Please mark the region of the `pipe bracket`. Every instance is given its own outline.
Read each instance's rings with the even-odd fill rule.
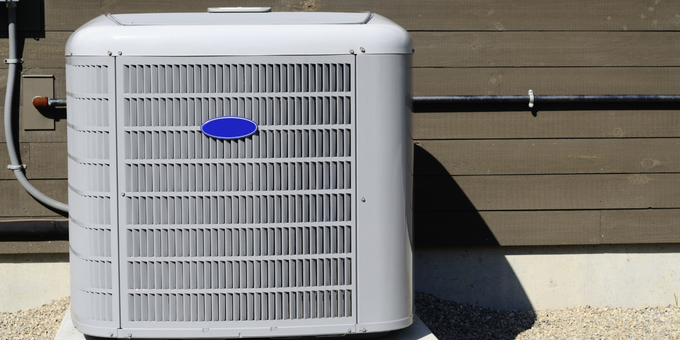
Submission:
[[[7,165],[8,170],[16,171],[17,170],[23,170],[27,168],[28,167],[24,164],[17,165],[9,164],[11,165]]]

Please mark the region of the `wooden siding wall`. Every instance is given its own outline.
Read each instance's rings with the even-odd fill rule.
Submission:
[[[606,244],[629,243],[680,243],[680,111],[669,111],[527,112],[425,113],[414,115],[415,171],[415,217],[416,243],[420,246]],[[331,0],[231,1],[45,0],[45,39],[25,39],[23,74],[54,74],[57,97],[65,97],[63,47],[70,33],[90,19],[105,13],[202,11],[211,6],[271,6],[276,11],[369,11],[382,14],[409,30],[414,40],[414,95],[520,95],[531,89],[537,94],[680,94],[680,2],[664,0],[507,0],[501,1]],[[58,120],[55,131],[19,131],[20,146],[29,179],[39,188],[57,199],[66,201],[66,120]],[[0,219],[55,218],[59,216],[32,200],[7,171],[0,171]],[[8,164],[4,136],[0,131],[0,164]],[[6,69],[3,64],[0,75],[0,93],[4,93]],[[7,56],[7,40],[1,39],[0,54]]]

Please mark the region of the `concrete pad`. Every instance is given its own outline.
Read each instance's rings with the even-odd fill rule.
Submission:
[[[406,328],[393,333],[382,339],[391,340],[436,340],[438,339],[420,319],[419,319],[418,315],[414,316],[414,321],[412,325]]]
[[[393,332],[384,337],[379,338],[383,340],[438,340],[430,331],[424,323],[416,316],[414,316],[414,321],[412,325],[404,329]],[[86,337],[75,329],[71,320],[70,305],[55,336],[55,340],[86,340]]]
[[[676,244],[658,245],[608,245],[586,246],[518,247],[466,247],[417,250],[414,257],[415,285],[416,291],[429,293],[446,300],[500,310],[535,310],[558,309],[580,306],[634,308],[675,305],[675,296],[680,296],[680,245]]]
[[[55,336],[55,340],[85,340],[85,336],[83,334],[76,330],[72,322],[71,315],[70,304],[66,312],[64,317],[57,332]]]
[[[68,254],[2,254],[0,258],[0,303],[0,312],[12,312],[40,307],[44,304],[70,295],[70,282]]]

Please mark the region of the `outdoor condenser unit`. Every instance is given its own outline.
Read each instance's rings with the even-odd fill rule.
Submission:
[[[111,338],[206,338],[277,337],[382,332],[410,326],[413,315],[412,290],[410,88],[411,40],[406,31],[384,17],[369,13],[233,13],[213,13],[100,15],[76,31],[66,45],[72,317],[77,329],[88,335]]]

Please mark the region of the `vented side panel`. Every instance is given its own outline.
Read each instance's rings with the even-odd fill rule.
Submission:
[[[173,322],[197,322],[270,321],[303,319],[336,318],[351,315],[351,290],[336,290],[332,291],[257,292],[247,293],[214,293],[210,292],[196,293],[181,293],[161,294],[135,293],[128,295],[131,320],[146,322],[150,321]],[[338,306],[338,301],[346,303]]]
[[[69,199],[70,230],[71,296],[72,310],[81,326],[114,329],[119,328],[119,299],[117,210],[115,160],[112,156],[116,154],[115,118],[113,114],[115,110],[115,72],[112,58],[72,58],[67,58],[66,72],[67,86],[67,98],[69,110],[68,127]]]
[[[119,96],[118,102],[119,180],[124,196],[120,196],[122,327],[167,328],[198,327],[227,328],[298,325],[300,320],[307,320],[308,325],[356,324],[355,241],[355,165],[354,56],[330,57],[170,58],[118,58]],[[238,116],[254,120],[260,128],[253,136],[237,140],[220,140],[207,137],[199,128],[206,120],[221,116]]]
[[[315,60],[308,58],[285,58],[270,59],[270,62],[255,62],[241,57],[239,62],[233,59],[224,63],[203,59],[208,62],[196,62],[197,58],[178,63],[155,64],[145,63],[136,64],[129,63],[125,65],[122,75],[124,94],[182,94],[223,93],[227,94],[246,93],[287,93],[352,92],[352,58],[330,60],[322,57]]]

